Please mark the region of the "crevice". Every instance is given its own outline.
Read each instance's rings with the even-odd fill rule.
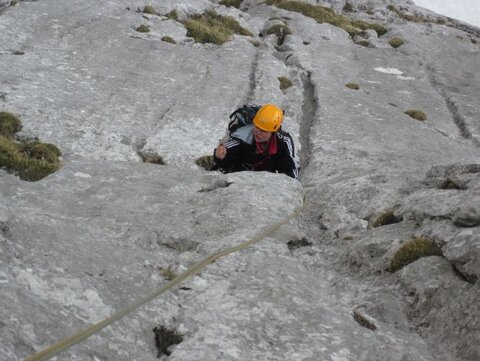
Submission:
[[[427,67],[427,71],[430,82],[434,88],[438,93],[444,100],[448,110],[451,116],[456,127],[458,128],[460,136],[465,139],[472,141],[476,146],[480,146],[480,144],[472,138],[472,135],[469,129],[468,130],[467,122],[459,110],[456,104],[452,99],[446,92],[444,87],[441,82],[437,80],[435,73],[435,65],[430,63]]]
[[[301,149],[300,153],[301,175],[309,165],[313,146],[310,137],[311,129],[314,122],[318,107],[318,102],[315,95],[315,86],[311,79],[311,72],[302,75],[303,93],[302,116],[300,123],[300,135]]]
[[[476,281],[476,277],[474,276],[470,276],[466,275],[459,270],[454,264],[451,264],[453,270],[455,275],[460,279],[463,281],[473,285]]]
[[[250,103],[255,101],[256,76],[257,71],[258,67],[260,53],[257,49],[255,56],[255,57],[252,63],[249,78],[249,85],[246,97],[246,101],[242,103],[246,104],[250,104]]]
[[[229,182],[225,180],[217,180],[216,182],[199,190],[198,192],[211,192],[221,188],[226,188],[230,186],[234,182]]]

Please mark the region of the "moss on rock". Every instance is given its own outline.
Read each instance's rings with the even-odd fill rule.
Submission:
[[[403,244],[397,251],[394,255],[390,263],[389,270],[391,272],[395,272],[401,269],[407,265],[423,257],[432,256],[442,256],[441,250],[434,241],[424,238],[412,238]]]

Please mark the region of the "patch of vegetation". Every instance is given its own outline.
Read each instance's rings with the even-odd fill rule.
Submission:
[[[353,5],[349,2],[347,1],[344,6],[342,10],[346,12],[353,12],[354,10]]]
[[[359,29],[363,30],[372,29],[376,31],[378,36],[381,36],[388,32],[388,29],[384,26],[380,24],[376,23],[368,23],[364,21],[358,20],[354,21],[352,21],[352,25],[353,25]]]
[[[184,22],[184,24],[187,29],[187,36],[194,38],[195,41],[201,43],[211,43],[220,45],[230,40],[231,37],[234,33],[247,36],[254,36],[251,32],[245,29],[232,17],[219,15],[215,11],[209,10],[202,14],[193,15],[189,20]]]
[[[370,46],[370,42],[367,40],[363,40],[355,43],[358,45],[362,45],[360,46],[368,47]]]
[[[408,110],[404,112],[406,113],[405,114],[409,115],[410,117],[420,121],[423,121],[427,119],[427,118],[426,114],[422,111],[418,110]]]
[[[355,21],[353,22],[345,16],[337,13],[332,9],[330,8],[318,5],[312,5],[307,3],[294,0],[267,0],[266,4],[275,6],[282,9],[299,13],[314,19],[319,23],[325,22],[343,29],[348,32],[351,37],[360,34],[361,31],[367,29],[373,29],[378,32],[380,30],[379,36],[383,34],[386,29],[380,24],[372,24],[361,21]]]
[[[397,48],[404,44],[404,40],[398,37],[394,37],[388,41],[389,45],[393,47],[393,48]]]
[[[155,153],[150,151],[140,151],[139,154],[141,157],[144,163],[149,163],[161,165],[165,165],[165,163],[162,157]]]
[[[163,355],[169,356],[172,352],[168,350],[170,346],[178,344],[182,342],[184,335],[176,331],[175,329],[166,327],[166,326],[161,325],[154,328],[153,327],[153,331],[155,336],[155,344],[157,348],[158,352],[157,353],[157,357],[159,358]]]
[[[299,248],[310,246],[312,245],[312,243],[308,241],[304,236],[303,238],[289,241],[288,240],[287,245],[290,251],[292,251]]]
[[[205,155],[207,156],[203,156],[197,159],[195,162],[196,165],[205,169],[208,171],[210,171],[214,169],[215,163],[212,155]]]
[[[161,39],[162,41],[173,44],[176,44],[176,42],[172,37],[168,36],[163,36]]]
[[[441,250],[434,241],[424,238],[412,238],[403,244],[397,251],[394,255],[390,263],[389,272],[395,272],[401,269],[407,265],[423,257],[434,256],[442,256]]]
[[[145,5],[142,12],[146,14],[157,15],[159,14],[157,12],[152,5]]]
[[[148,25],[142,24],[136,28],[135,29],[137,32],[146,33],[150,32],[150,29]]]
[[[278,77],[278,79],[280,83],[280,89],[283,90],[284,90],[292,86],[293,84],[293,83],[289,78],[285,77]]]
[[[272,34],[276,35],[278,40],[277,41],[278,45],[282,45],[284,41],[286,36],[292,34],[292,33],[290,29],[287,25],[280,24],[276,24],[278,25],[274,25],[267,30],[267,35]]]
[[[169,19],[177,21],[179,20],[178,13],[176,9],[173,10],[166,14],[166,17]]]
[[[15,133],[19,132],[22,128],[21,122],[18,117],[11,113],[5,112],[0,112],[0,136],[3,136],[9,139],[12,139]]]
[[[421,15],[416,14],[414,15],[405,14],[404,12],[398,9],[393,5],[389,5],[388,7],[387,5],[387,9],[395,13],[396,15],[405,20],[413,22],[419,22],[417,23],[424,22],[428,22],[428,19]]]
[[[347,82],[346,87],[354,90],[359,90],[360,88],[358,84],[354,83],[348,83]]]
[[[373,331],[377,329],[376,325],[370,321],[365,317],[358,312],[356,311],[353,312],[353,317],[356,322],[363,327],[364,327]]]
[[[449,178],[448,178],[440,185],[440,189],[449,190],[451,189],[460,190],[462,189],[459,185]]]
[[[21,180],[30,181],[37,181],[54,172],[60,168],[60,162],[58,158],[61,154],[57,147],[52,144],[37,142],[19,142],[14,140],[14,135],[22,128],[20,120],[11,113],[1,112],[0,115],[0,167],[8,172],[19,176]]]
[[[378,227],[392,224],[397,223],[401,221],[401,218],[396,217],[393,210],[388,210],[384,212],[377,215],[372,218],[371,223],[371,227],[375,228]]]
[[[162,269],[161,272],[162,277],[163,277],[168,280],[172,280],[177,277],[177,274],[173,271],[171,269],[167,268],[168,269]]]
[[[218,3],[221,5],[223,5],[229,7],[234,7],[238,9],[243,1],[244,0],[222,0]]]

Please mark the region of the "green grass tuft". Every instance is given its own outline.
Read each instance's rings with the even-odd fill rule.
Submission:
[[[428,239],[422,238],[412,238],[403,244],[394,255],[390,263],[389,270],[391,272],[395,272],[401,269],[407,265],[423,257],[434,256],[442,256],[441,249],[436,245],[434,241]]]
[[[201,15],[193,15],[190,20],[183,23],[187,29],[187,36],[193,37],[196,42],[203,43],[211,43],[220,45],[230,40],[232,35],[235,33],[240,35],[253,36],[251,32],[245,29],[232,17],[219,15],[214,11],[209,10]]]
[[[395,217],[394,212],[393,210],[388,210],[384,212],[373,217],[371,221],[371,227],[375,228],[377,227],[398,223],[401,219]]]
[[[285,77],[278,77],[278,79],[280,83],[280,89],[283,90],[284,90],[292,86],[293,84],[293,83],[289,78]]]
[[[138,32],[146,33],[150,32],[150,29],[148,25],[142,24],[135,29]]]
[[[218,3],[221,5],[228,7],[234,7],[238,9],[243,1],[244,0],[222,0]]]
[[[394,37],[388,41],[389,45],[393,47],[393,48],[397,48],[404,44],[404,40],[398,37]]]
[[[213,169],[215,165],[215,163],[212,155],[206,155],[197,159],[195,162],[196,165],[205,169],[209,171]]]
[[[426,114],[422,111],[418,110],[408,110],[404,112],[412,118],[417,120],[422,121],[426,120],[427,118]]]
[[[168,36],[163,36],[161,39],[162,41],[173,44],[176,44],[176,42],[172,37]]]
[[[354,90],[359,90],[360,88],[358,84],[354,83],[347,83],[346,86],[347,87]]]
[[[54,172],[59,169],[60,165],[58,157],[62,156],[59,150],[54,144],[42,143],[37,141],[33,142],[18,142],[14,140],[14,135],[22,129],[21,121],[11,113],[0,112],[0,168],[18,176],[23,180],[30,181],[37,181]]]
[[[370,42],[366,40],[363,40],[358,42],[355,44],[360,45],[365,47],[369,47],[370,46]]]
[[[168,280],[172,280],[177,277],[177,274],[173,271],[168,268],[166,269],[162,269],[161,272],[162,277],[163,277]]]
[[[178,21],[179,19],[178,13],[176,9],[173,10],[166,14],[166,17],[169,19],[173,20]]]
[[[412,15],[406,14],[400,10],[398,9],[393,5],[389,5],[388,7],[387,5],[387,9],[393,12],[398,16],[403,19],[408,21],[420,23],[423,22],[429,22],[429,20],[423,16],[421,15],[416,15],[418,14]]]
[[[16,143],[0,135],[0,167],[8,172],[19,176],[21,180],[30,181],[37,181],[54,172],[59,169],[60,165],[57,155],[58,149],[52,150],[53,145],[47,145],[42,143],[36,142],[33,147],[28,144]],[[29,152],[23,151],[26,147],[32,150]]]
[[[341,14],[337,14],[333,9],[318,5],[313,5],[303,2],[292,0],[267,0],[265,4],[274,6],[282,9],[299,13],[314,19],[319,23],[325,22],[341,28],[348,32],[351,37],[353,37],[360,34],[362,30],[369,29],[374,29],[380,35],[382,35],[388,30],[380,24],[372,24],[361,21],[355,21],[353,22],[345,16]]]
[[[148,14],[154,15],[158,15],[157,11],[156,11],[152,5],[145,5],[143,11],[143,13]]]
[[[20,131],[22,128],[21,122],[14,114],[6,112],[0,112],[0,136],[3,136],[10,139],[13,138],[14,134]]]

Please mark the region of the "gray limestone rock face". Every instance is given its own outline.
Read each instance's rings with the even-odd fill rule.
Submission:
[[[382,24],[388,31],[383,36],[370,29],[355,39],[340,27],[257,0],[244,0],[238,10],[215,1],[166,0],[149,2],[157,14],[143,14],[145,3],[119,0],[105,2],[78,0],[20,1],[14,6],[0,0],[0,110],[19,115],[23,126],[15,141],[39,140],[57,145],[62,153],[62,169],[32,184],[0,169],[0,359],[20,360],[113,314],[215,252],[248,240],[290,214],[306,200],[300,215],[252,247],[217,260],[200,273],[121,320],[57,356],[57,360],[155,360],[157,356],[153,328],[163,324],[183,334],[183,342],[170,347],[168,360],[474,361],[480,358],[476,341],[479,337],[480,183],[479,30],[417,7],[410,1],[351,0],[353,12],[344,10],[345,0],[305,1],[311,5],[324,5],[351,20]],[[200,170],[195,160],[210,155],[225,131],[231,111],[244,104],[269,102],[286,109],[282,129],[291,133],[302,168],[298,182],[283,175],[252,172],[225,174]],[[233,18],[254,36],[234,35],[222,45],[196,43],[184,22],[208,10]],[[405,242],[418,236],[434,241],[443,256],[419,258],[393,274],[387,271],[393,258]],[[292,32],[284,37],[258,35],[273,25],[286,25]],[[401,37],[405,44],[395,49],[388,44],[393,37]],[[419,121],[406,113],[423,112],[427,118]],[[288,78],[293,85],[281,89],[281,78]],[[149,32],[136,31],[140,25],[148,26]],[[368,48],[355,43],[369,40]],[[161,40],[168,36],[177,44]]]

